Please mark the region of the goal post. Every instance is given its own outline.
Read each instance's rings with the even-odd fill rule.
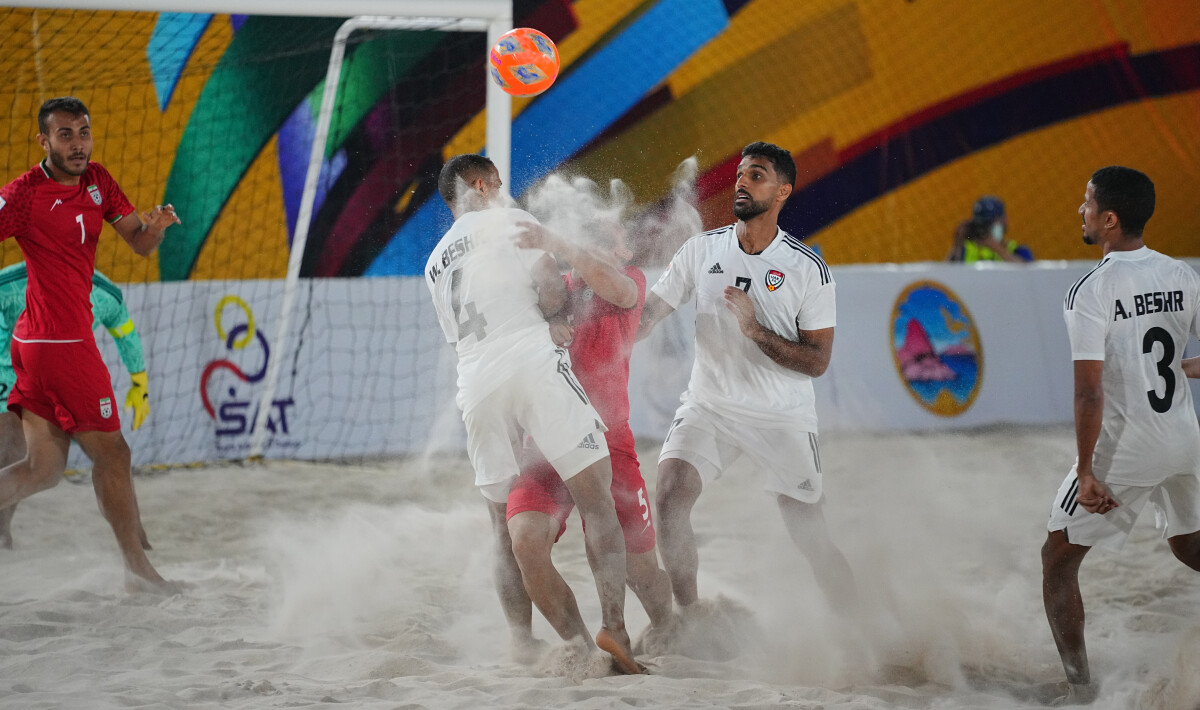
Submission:
[[[299,289],[300,274],[331,122],[347,43],[352,32],[363,30],[421,30],[487,32],[489,47],[504,33],[512,29],[511,1],[507,0],[491,3],[474,0],[471,5],[493,5],[496,14],[490,17],[454,17],[442,6],[443,17],[358,16],[347,20],[335,35],[307,171],[304,190],[290,255],[280,316],[275,340],[279,353],[286,352],[288,335]],[[503,183],[508,185],[511,165],[511,98],[485,75],[486,88],[486,146],[488,155],[496,165]],[[250,456],[257,457],[264,453],[269,432],[268,421],[284,358],[276,357],[270,361],[260,402]],[[416,13],[428,6],[453,4],[418,2],[412,12]]]
[[[289,143],[289,150],[294,146],[294,153],[287,153],[289,169],[294,166],[294,172],[287,173],[286,179],[292,180],[287,187],[287,198],[292,201],[282,206],[292,211],[287,214],[294,221],[289,229],[280,231],[272,239],[278,239],[279,250],[270,255],[275,264],[268,277],[255,275],[252,269],[230,269],[227,276],[223,269],[213,267],[214,260],[219,258],[215,249],[209,252],[208,262],[205,271],[191,270],[186,266],[175,271],[179,274],[168,278],[165,271],[157,272],[146,269],[145,284],[140,284],[137,274],[127,281],[133,287],[128,290],[135,304],[140,303],[143,293],[154,294],[145,298],[154,299],[155,307],[152,314],[144,317],[149,331],[153,336],[157,325],[173,320],[177,322],[183,317],[204,324],[209,340],[214,323],[223,344],[227,338],[230,344],[226,346],[232,362],[218,361],[219,356],[210,356],[196,357],[192,355],[197,351],[193,336],[189,334],[183,344],[177,339],[169,341],[172,363],[178,361],[182,363],[177,371],[173,371],[170,376],[179,381],[170,387],[160,386],[154,390],[156,416],[153,421],[153,429],[140,431],[141,437],[137,447],[138,454],[144,458],[138,463],[164,462],[171,463],[198,460],[178,456],[192,456],[192,452],[205,447],[200,431],[205,426],[195,426],[194,416],[196,408],[193,378],[199,374],[201,395],[205,410],[216,428],[215,435],[218,441],[233,441],[236,437],[237,447],[217,447],[217,457],[242,458],[268,456],[287,456],[289,451],[282,447],[275,425],[271,420],[274,416],[283,417],[286,413],[278,406],[280,398],[291,402],[292,393],[289,389],[289,371],[285,363],[293,367],[291,373],[294,379],[296,358],[311,353],[313,340],[305,336],[312,313],[312,294],[320,294],[331,288],[339,289],[338,314],[354,314],[353,302],[348,295],[370,292],[373,298],[377,293],[388,300],[379,303],[391,302],[397,292],[405,294],[404,299],[413,302],[421,296],[412,289],[413,285],[406,280],[403,284],[394,283],[389,279],[369,280],[343,287],[339,279],[301,278],[302,268],[306,269],[305,254],[311,248],[320,247],[319,240],[323,239],[322,224],[323,215],[322,206],[326,190],[330,189],[331,175],[338,175],[328,170],[334,165],[329,153],[339,150],[339,138],[337,133],[349,124],[342,125],[351,113],[345,104],[350,100],[350,91],[354,90],[349,82],[350,71],[355,61],[370,61],[364,58],[360,60],[357,47],[361,42],[369,44],[390,31],[417,31],[431,33],[474,33],[480,37],[468,40],[473,45],[486,37],[488,47],[513,27],[513,13],[512,0],[346,0],[340,3],[318,2],[314,0],[289,0],[285,2],[276,0],[30,0],[24,7],[34,11],[32,19],[34,26],[33,32],[35,44],[38,37],[37,22],[48,15],[52,17],[65,15],[75,18],[98,17],[102,26],[104,22],[112,23],[102,29],[107,31],[118,23],[124,28],[125,23],[134,22],[144,31],[149,13],[171,13],[176,15],[166,19],[179,20],[182,25],[191,17],[195,19],[194,25],[202,29],[206,26],[203,21],[206,14],[229,16],[229,25],[235,28],[233,37],[252,25],[241,25],[242,19],[249,15],[251,22],[256,18],[274,18],[290,27],[297,27],[300,18],[311,18],[324,19],[323,27],[310,33],[306,38],[299,38],[297,42],[308,41],[307,45],[299,44],[298,48],[305,53],[304,81],[311,82],[318,76],[325,76],[321,89],[305,97],[301,113],[311,109],[311,113],[305,113],[305,120],[312,120],[306,124],[311,143]],[[511,165],[511,147],[512,101],[510,96],[502,91],[489,77],[486,70],[486,63],[481,52],[477,60],[472,56],[472,63],[482,63],[485,67],[476,74],[473,68],[467,69],[465,73],[458,75],[459,85],[465,80],[470,80],[476,102],[482,97],[485,116],[485,130],[484,143],[486,152],[496,165],[502,179],[507,185],[510,181]],[[228,214],[230,219],[239,214],[233,197],[212,197],[214,190],[208,190],[206,181],[190,175],[177,176],[172,173],[172,178],[180,177],[178,182],[186,184],[191,179],[191,194],[198,198],[210,198],[220,205],[214,209],[214,214]],[[260,139],[264,142],[273,141],[282,146],[284,138],[281,131],[270,136],[258,135],[251,139],[243,139],[240,134],[215,129],[207,131],[206,140],[218,142],[228,140],[232,143],[243,140],[246,145],[257,145],[256,141]],[[235,336],[234,331],[227,329],[221,330],[222,304],[230,304],[229,309],[240,308],[249,319],[249,330]],[[356,402],[354,396],[362,397],[361,393],[347,395],[351,401],[348,406],[342,397],[335,402],[312,399],[310,407],[337,406],[343,421],[338,424],[343,427],[359,426],[352,416]],[[214,108],[211,104],[205,107],[207,112],[224,111],[225,115],[216,114],[220,127],[232,126],[242,115],[230,113],[241,109],[235,101],[228,100]],[[245,166],[251,158],[245,157],[242,165],[232,166],[212,160],[192,160],[190,164],[196,164],[198,171],[207,171],[217,175],[219,171],[248,170]],[[163,184],[160,171],[147,170],[147,175],[153,174],[158,177],[149,177],[143,181],[143,192],[155,192],[158,196],[152,199],[161,199]],[[389,120],[402,122],[388,125],[396,133],[419,129],[421,125],[419,118],[408,123],[402,114],[392,114]],[[360,455],[358,446],[350,443],[346,449],[338,446],[325,447],[334,453],[328,454],[333,457]],[[132,81],[128,77],[121,75],[105,79],[106,83],[118,87],[109,91],[114,96],[123,95],[122,82]],[[221,427],[231,420],[226,417],[221,400],[226,401],[230,415],[238,422],[236,434],[228,435]],[[225,373],[215,375],[213,380],[220,385],[212,388],[217,395],[210,404],[206,387],[208,370],[215,367],[214,373]],[[38,84],[35,91],[27,91],[20,97],[23,102],[32,104],[34,111],[40,94],[45,93]],[[183,81],[190,81],[191,96],[198,92],[196,74],[182,71]],[[197,57],[212,67],[217,60],[212,53],[205,55],[189,55],[194,66]],[[159,113],[165,115],[168,110],[180,114],[179,103],[164,108],[166,101],[160,96]],[[260,75],[255,75],[248,71],[243,73],[230,72],[233,76],[226,79],[227,83],[238,81],[245,76],[257,79]],[[422,47],[407,47],[408,39],[397,41],[397,45],[404,45],[404,51],[409,52],[409,56],[417,56]],[[59,79],[53,85],[60,88],[50,89],[54,91],[73,91],[65,81]],[[363,426],[371,432],[370,436],[378,438],[380,427],[376,424]],[[183,124],[178,117],[172,119],[178,125],[190,127],[188,116],[193,114],[187,114],[182,117]],[[164,293],[177,300],[169,304],[160,304],[158,300]],[[290,97],[298,95],[298,87],[302,82],[292,81]],[[415,371],[422,367],[429,367],[425,359],[419,364],[414,362],[410,369]],[[22,105],[13,110],[14,115],[28,112],[28,107]],[[215,298],[217,311],[214,317],[211,303],[207,306],[200,305]],[[125,119],[132,130],[141,130],[135,120]],[[24,32],[28,35],[28,28],[14,27],[6,28],[11,32]],[[172,426],[164,428],[161,424],[166,416],[171,416]],[[246,290],[252,292],[254,297],[247,295],[244,302],[235,295],[239,293],[245,295]],[[32,55],[39,63],[46,54],[37,51]],[[336,375],[323,372],[319,374],[327,382]],[[261,36],[263,32],[263,23],[252,28]],[[111,121],[110,125],[116,125],[117,121],[106,112],[105,119]],[[389,333],[409,327],[398,323]],[[284,154],[281,146],[279,156],[279,163],[281,172]],[[258,313],[257,325],[251,312],[251,304]],[[225,155],[219,150],[209,150],[217,158]],[[105,146],[116,145],[117,137],[113,136]],[[327,350],[333,350],[337,343],[321,345]],[[319,36],[323,38],[318,45],[312,45],[313,38]],[[248,250],[246,260],[254,259],[256,253]],[[295,416],[295,403],[285,416]],[[42,64],[37,64],[37,76],[40,82]],[[377,69],[381,72],[389,72],[386,63]],[[352,360],[339,361],[339,365],[348,365],[356,361]],[[361,455],[377,456],[373,449]],[[253,359],[260,351],[263,355],[261,360]],[[286,43],[287,35],[280,37],[280,43]],[[249,243],[255,239],[256,232],[250,234]],[[151,144],[148,140],[142,139],[139,133],[139,140],[146,144]],[[345,436],[334,431],[330,437]],[[169,326],[157,329],[164,331],[173,330]],[[281,237],[290,238],[290,244],[282,241]],[[36,10],[50,10],[54,12],[43,12],[39,15]],[[191,393],[190,400],[184,396],[185,391]],[[429,143],[429,147],[440,147],[440,144]],[[154,354],[155,347],[150,344],[150,353]],[[176,455],[175,450],[190,452]],[[359,332],[355,331],[353,338],[360,338]],[[420,379],[411,373],[408,379]],[[240,381],[230,378],[234,375],[241,377]],[[248,184],[254,184],[249,177],[245,177]],[[340,151],[344,155],[346,149],[343,144]],[[248,342],[255,347],[242,347]],[[340,18],[348,18],[338,26]],[[422,339],[420,347],[428,347]],[[244,360],[239,360],[232,355],[242,356]],[[360,68],[366,68],[368,64],[359,64]],[[233,348],[243,348],[234,354]],[[365,40],[362,33],[370,33]],[[246,190],[240,194],[248,195],[250,191]],[[269,197],[277,202],[280,197]],[[185,214],[183,219],[188,220],[190,215]],[[205,227],[196,229],[208,230],[213,228]],[[311,454],[300,453],[301,458]],[[360,133],[367,135],[365,127]],[[133,81],[142,79],[139,74]],[[233,456],[222,455],[229,451]],[[328,55],[328,65],[323,61]],[[286,176],[280,174],[276,181]],[[235,294],[231,296],[220,295],[226,293]],[[194,372],[198,367],[203,373]],[[233,386],[237,387],[236,399]],[[252,100],[243,98],[242,103]],[[195,225],[198,221],[193,219],[191,223]],[[207,230],[198,232],[207,235]],[[369,335],[363,334],[362,338],[366,339]],[[223,182],[231,182],[230,177]],[[272,209],[271,214],[279,214]],[[230,384],[220,384],[223,380]],[[57,61],[60,65],[66,60]],[[292,77],[279,77],[285,80]],[[321,69],[325,70],[324,74],[320,74]],[[483,84],[474,84],[475,80]],[[329,393],[327,388],[321,391]],[[262,343],[259,348],[255,343]],[[210,360],[206,365],[204,359]],[[285,433],[287,425],[283,424]],[[306,305],[306,294],[309,301]],[[123,175],[130,174],[126,170]],[[360,308],[359,311],[370,310]],[[359,278],[352,281],[359,282]],[[188,326],[194,330],[195,326]]]

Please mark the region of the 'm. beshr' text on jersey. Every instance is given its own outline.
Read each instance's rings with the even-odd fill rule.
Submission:
[[[1135,314],[1139,316],[1163,312],[1180,312],[1185,309],[1182,289],[1172,291],[1161,291],[1142,294],[1136,294],[1133,298],[1133,312],[1128,311],[1123,305],[1120,299],[1115,299],[1113,320],[1125,319]]]
[[[431,283],[436,283],[438,278],[449,266],[453,261],[464,255],[468,252],[475,246],[471,235],[467,235],[454,241],[450,244],[442,251],[440,259],[441,264],[440,268],[435,264],[431,266],[428,275]]]

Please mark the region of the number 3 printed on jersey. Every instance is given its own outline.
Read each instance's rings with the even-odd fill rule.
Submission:
[[[1145,334],[1143,340],[1143,354],[1152,354],[1155,342],[1160,343],[1162,347],[1162,357],[1156,362],[1158,374],[1165,383],[1165,392],[1161,397],[1157,393],[1157,387],[1147,391],[1148,400],[1152,409],[1158,413],[1166,413],[1171,409],[1176,382],[1175,374],[1171,367],[1175,354],[1175,344],[1169,333],[1165,329],[1156,326],[1149,329]]]

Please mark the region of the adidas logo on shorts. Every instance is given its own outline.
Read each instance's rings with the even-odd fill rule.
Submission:
[[[811,483],[810,480],[806,479],[801,483],[797,487],[801,490],[812,492],[814,488]]]
[[[712,274],[724,274],[723,270],[718,261],[709,269],[707,273]]]
[[[593,434],[588,434],[580,443],[577,448],[582,448],[586,449],[597,450],[600,448],[595,439]]]

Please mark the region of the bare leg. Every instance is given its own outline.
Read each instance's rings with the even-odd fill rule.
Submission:
[[[813,570],[815,578],[833,609],[845,616],[853,615],[858,610],[858,595],[852,571],[846,559],[830,538],[820,502],[811,505],[786,496],[778,495],[778,504],[786,527],[794,543],[806,558]]]
[[[551,555],[554,542],[560,526],[557,520],[541,512],[527,511],[515,515],[507,522],[512,541],[512,549],[520,569],[528,597],[555,629],[564,641],[570,641],[578,637],[589,647],[594,647],[590,635],[579,610],[573,592],[554,566]]]
[[[22,418],[22,425],[27,448],[27,455],[18,461],[0,469],[0,509],[11,507],[30,495],[54,487],[61,478],[65,469],[70,439],[64,432],[51,422],[25,409]]]
[[[534,662],[541,642],[534,638],[532,631],[532,606],[530,597],[526,590],[519,565],[514,553],[512,540],[506,519],[506,504],[488,501],[489,511],[495,535],[496,555],[494,571],[494,581],[510,631],[513,656],[517,662],[526,664]]]
[[[667,459],[658,464],[657,513],[663,564],[669,577],[675,600],[682,607],[695,603],[698,598],[697,584],[698,554],[694,533],[690,520],[690,515],[703,487],[701,478],[694,466],[680,459]]]
[[[122,553],[127,571],[156,590],[171,593],[178,592],[177,587],[163,579],[152,565],[143,550],[137,504],[132,483],[129,447],[120,431],[108,432],[89,431],[76,433],[75,439],[93,463],[92,480],[100,510],[112,528]]]
[[[0,415],[0,466],[7,466],[24,459],[27,455],[24,436],[20,419],[15,413],[5,410]],[[7,549],[12,549],[13,545],[11,530],[11,521],[15,512],[16,504],[0,509],[0,547]]]
[[[1091,548],[1070,543],[1065,531],[1055,531],[1049,533],[1042,550],[1043,576],[1043,599],[1048,621],[1069,683],[1079,686],[1090,686],[1090,675],[1084,637],[1085,616],[1083,603],[1078,581],[1078,570],[1083,559]]]
[[[670,623],[672,616],[672,596],[670,579],[666,572],[659,567],[656,550],[638,554],[627,553],[627,576],[629,585],[641,602],[648,616],[652,627],[664,627]]]
[[[1195,571],[1200,571],[1200,532],[1195,532],[1190,534],[1174,536],[1168,539],[1171,550],[1177,559]]]
[[[611,466],[607,456],[564,481],[587,525],[585,529],[585,546],[595,579],[601,606],[604,627],[597,639],[597,644],[613,655],[625,672],[639,672],[633,658],[629,636],[624,624],[624,601],[626,581],[626,559],[623,533],[615,509],[610,487],[612,478]]]

